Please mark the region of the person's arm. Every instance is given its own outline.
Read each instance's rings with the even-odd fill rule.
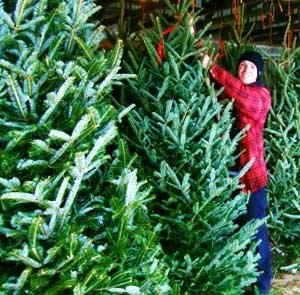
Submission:
[[[271,105],[271,100],[269,92],[265,87],[256,87],[248,86],[242,83],[239,79],[235,77],[230,73],[218,65],[214,64],[209,71],[213,78],[223,86],[227,94],[231,97],[235,99],[234,104],[237,109],[246,115],[254,119],[258,119],[264,114],[268,111]]]

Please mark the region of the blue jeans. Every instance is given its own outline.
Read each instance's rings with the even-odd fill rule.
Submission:
[[[258,247],[258,252],[261,257],[258,264],[258,269],[262,272],[258,278],[256,284],[261,294],[267,294],[270,289],[271,280],[272,276],[271,259],[271,248],[267,231],[266,224],[263,224],[258,230],[255,239],[261,241]],[[265,188],[263,188],[251,194],[249,201],[247,204],[247,212],[245,217],[247,222],[253,219],[262,219],[266,217],[266,212],[267,204],[266,197]]]

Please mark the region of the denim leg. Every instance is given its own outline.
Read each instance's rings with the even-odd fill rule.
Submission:
[[[267,231],[266,224],[263,224],[259,229],[256,235],[256,239],[261,241],[258,247],[258,251],[261,257],[259,261],[258,268],[262,272],[257,280],[257,286],[261,294],[265,294],[269,291],[271,282],[272,275],[271,262],[271,248]],[[264,187],[256,192],[251,194],[249,201],[247,205],[247,220],[256,219],[261,219],[266,217],[266,210],[267,206],[265,190]]]

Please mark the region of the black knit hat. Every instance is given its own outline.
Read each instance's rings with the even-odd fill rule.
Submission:
[[[262,57],[261,54],[255,51],[245,51],[240,57],[238,61],[238,65],[244,60],[250,61],[256,65],[258,74],[257,78],[260,78],[262,75],[264,68],[264,62]]]

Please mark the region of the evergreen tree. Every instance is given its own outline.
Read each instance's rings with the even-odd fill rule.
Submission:
[[[12,13],[6,13],[2,0],[0,4],[0,157],[0,251],[1,261],[0,272],[1,294],[164,294],[169,293],[167,269],[161,256],[161,248],[157,238],[161,226],[150,223],[147,205],[153,197],[151,189],[143,180],[139,181],[134,164],[135,156],[129,154],[126,141],[120,139],[117,126],[130,109],[123,108],[117,109],[112,106],[113,89],[124,80],[133,76],[119,73],[123,49],[120,39],[111,51],[99,50],[99,42],[105,37],[103,26],[88,20],[99,9],[92,1],[72,0],[56,5],[45,0],[18,0]]]
[[[176,19],[169,28],[170,22],[162,16],[153,19],[153,28],[148,30],[144,29],[133,39],[128,40],[129,51],[124,62],[125,71],[138,75],[136,80],[129,80],[123,94],[123,103],[136,105],[135,110],[129,114],[129,129],[122,129],[122,134],[126,134],[133,150],[137,150],[141,157],[141,173],[155,188],[156,200],[151,206],[153,218],[162,224],[161,241],[170,269],[170,273],[174,294],[241,294],[244,287],[255,281],[257,276],[256,265],[258,257],[254,254],[255,246],[252,242],[252,238],[257,228],[258,223],[249,223],[239,229],[235,221],[245,210],[247,196],[240,193],[239,176],[231,177],[228,172],[238,156],[235,155],[237,143],[244,132],[240,132],[232,139],[230,135],[232,128],[232,102],[221,104],[217,98],[221,91],[217,91],[208,80],[208,73],[202,67],[199,57],[204,51],[212,49],[209,38],[205,39],[206,28],[199,29],[194,36],[191,26],[197,24],[198,15],[193,15],[190,1],[185,1],[175,7],[169,3],[169,7]],[[247,166],[240,174],[246,172]]]
[[[265,149],[269,178],[269,182],[267,186],[268,208],[268,227],[271,239],[273,251],[273,265],[274,273],[280,268],[287,270],[292,268],[300,270],[299,258],[299,212],[300,208],[299,185],[299,129],[299,116],[300,112],[299,107],[299,67],[300,61],[299,48],[297,48],[295,38],[292,48],[282,47],[280,52],[276,49],[264,50],[256,46],[248,40],[252,30],[245,32],[244,19],[241,18],[239,34],[235,28],[234,34],[229,36],[229,41],[224,44],[226,54],[222,61],[226,69],[235,72],[237,67],[237,60],[241,53],[246,49],[254,49],[260,51],[265,60],[266,67],[263,81],[272,94],[272,107],[268,116],[264,131]],[[287,44],[286,40],[288,32],[287,26],[287,33],[284,37],[283,44]],[[241,15],[243,15],[244,6],[242,9]]]
[[[273,99],[271,112],[268,118],[267,127],[265,132],[266,144],[266,154],[268,161],[270,180],[268,187],[268,191],[270,208],[270,227],[275,245],[280,251],[289,252],[288,260],[294,263],[299,255],[300,227],[299,228],[300,208],[300,202],[299,169],[300,161],[299,152],[300,130],[299,83],[299,73],[300,57],[299,50],[294,42],[293,48],[283,48],[281,55],[275,58],[268,54],[270,62],[268,66],[268,82],[269,86],[272,90]]]

